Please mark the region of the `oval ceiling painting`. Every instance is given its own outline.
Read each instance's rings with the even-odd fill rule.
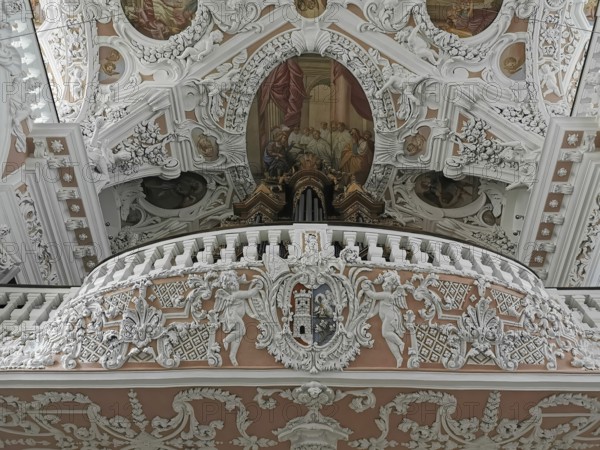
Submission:
[[[165,40],[174,35],[178,34],[190,25],[194,18],[198,4],[198,0],[121,0],[122,7],[127,18],[136,29],[145,36],[158,40]]]
[[[190,172],[184,172],[178,178],[170,180],[165,180],[158,177],[148,177],[143,179],[142,186],[146,201],[162,209],[182,209],[193,205],[201,201],[207,191],[207,183],[205,179],[196,173]]]
[[[353,180],[361,184],[365,182],[370,170],[374,152],[373,118],[366,95],[353,75],[341,64],[331,59],[315,55],[304,55],[288,60],[277,67],[262,84],[256,96],[248,124],[247,142],[248,156],[255,178],[274,183],[299,171],[311,167],[323,173],[325,177],[335,178],[340,186]]]
[[[415,192],[418,197],[426,203],[437,208],[450,209],[463,207],[472,203],[480,197],[479,188],[479,180],[471,176],[467,176],[460,180],[455,180],[447,178],[440,172],[428,172],[419,176],[415,181]]]
[[[502,5],[502,0],[426,0],[427,11],[432,21],[438,28],[461,37],[468,37],[476,35],[480,33],[484,30],[495,20]]]

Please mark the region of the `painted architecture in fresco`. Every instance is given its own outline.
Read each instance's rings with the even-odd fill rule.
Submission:
[[[195,15],[198,4],[197,0],[120,0],[126,17],[139,32],[148,37],[159,40],[163,40],[167,39],[171,36],[179,33],[190,25]]]
[[[368,101],[357,80],[340,64],[330,59],[317,56],[301,56],[287,61],[276,68],[262,84],[255,101],[255,113],[249,125],[257,129],[258,133],[248,133],[248,152],[255,179],[273,180],[310,163],[320,170],[362,183],[366,180],[373,160],[374,138],[372,117]]]

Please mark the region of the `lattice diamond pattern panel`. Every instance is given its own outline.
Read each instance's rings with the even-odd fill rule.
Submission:
[[[517,359],[522,363],[533,365],[540,365],[544,364],[546,359],[543,350],[545,346],[545,341],[541,338],[523,334],[513,342],[515,342],[515,348],[509,355],[509,359]]]
[[[444,296],[446,300],[450,300],[453,308],[456,309],[461,309],[464,302],[467,294],[470,288],[470,285],[462,283],[447,281],[445,280],[440,282],[440,293]]]
[[[476,353],[478,354],[471,355],[468,359],[466,364],[487,365],[495,364],[492,358],[482,353]]]
[[[449,342],[449,336],[438,327],[427,325],[429,324],[420,324],[416,330],[416,337],[418,342],[419,356],[419,361],[427,363],[440,363],[443,359],[448,358],[452,355],[453,346]]]
[[[123,313],[129,304],[132,298],[132,291],[125,291],[115,294],[109,295],[104,297],[104,304],[107,309],[113,309],[119,312],[119,313]]]
[[[153,362],[155,358],[154,357],[154,356],[145,352],[140,352],[140,353],[133,355],[130,359],[131,362]]]
[[[158,284],[153,285],[154,294],[158,297],[161,307],[175,307],[175,300],[182,297],[186,289],[186,284],[184,280],[179,282],[173,282]]]
[[[208,325],[202,324],[189,329],[185,334],[181,333],[179,342],[173,348],[174,353],[180,357],[182,361],[195,361],[207,359],[207,353],[209,338],[209,334]]]
[[[520,302],[520,298],[511,294],[500,291],[493,289],[491,289],[492,296],[496,302],[497,308],[501,314],[510,315],[518,315],[520,311],[521,307]],[[511,310],[516,312],[516,314],[514,312],[511,314]]]
[[[80,356],[79,357],[81,362],[94,363],[99,362],[102,357],[108,352],[108,346],[103,343],[101,335],[96,335],[86,334],[83,338]]]

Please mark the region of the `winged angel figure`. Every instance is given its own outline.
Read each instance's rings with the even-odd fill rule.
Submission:
[[[385,80],[384,86],[375,93],[376,98],[382,98],[384,91],[389,89],[392,93],[400,94],[397,105],[397,111],[396,116],[402,120],[407,120],[412,114],[415,109],[422,103],[420,98],[416,96],[418,87],[427,77],[414,74],[398,64],[388,64],[381,69]]]
[[[404,349],[403,337],[406,330],[401,311],[403,309],[407,309],[406,296],[406,291],[414,287],[409,283],[402,284],[399,274],[394,271],[389,270],[380,274],[372,281],[366,280],[361,283],[361,293],[373,301],[371,308],[367,316],[367,320],[378,314],[382,323],[381,333],[397,362],[396,367],[401,367],[403,360],[402,354]],[[374,290],[374,285],[381,285],[382,291],[379,292]]]
[[[252,315],[252,311],[250,311],[246,300],[258,295],[263,286],[262,281],[258,280],[252,280],[249,290],[240,291],[240,283],[247,283],[245,275],[240,277],[233,271],[222,272],[216,284],[215,285],[219,287],[215,294],[215,301],[214,312],[218,314],[219,322],[227,336],[223,339],[223,343],[225,350],[229,350],[229,357],[231,362],[234,366],[238,366],[238,362],[236,357],[241,341],[246,333],[246,327],[243,319],[246,314]]]

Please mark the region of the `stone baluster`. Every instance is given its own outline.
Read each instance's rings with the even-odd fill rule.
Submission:
[[[243,253],[243,258],[248,261],[256,261],[258,258],[258,244],[260,237],[260,231],[246,231],[246,237],[248,244],[244,246],[242,251]]]
[[[238,241],[238,234],[227,234],[225,237],[226,243],[226,247],[220,250],[220,257],[222,261],[228,263],[236,261],[236,245]]]
[[[93,288],[98,289],[107,284],[114,279],[115,274],[120,270],[124,268],[124,259],[120,257],[110,260],[105,263],[106,267],[102,272],[99,269],[98,274],[90,288],[95,287]]]
[[[465,246],[466,251],[463,249],[463,257],[468,260],[472,263],[472,267],[475,272],[481,275],[492,276],[492,269],[488,266],[483,265],[481,260],[482,256],[482,252],[480,249],[470,246]]]
[[[0,322],[4,322],[10,320],[12,314],[14,310],[25,302],[25,295],[22,293],[9,293],[6,297],[3,293],[0,302],[6,305],[0,310]]]
[[[268,232],[268,240],[269,244],[265,247],[265,254],[268,257],[279,256],[280,252],[281,230],[274,230],[270,229]],[[292,242],[290,251],[290,255],[293,253],[294,243]],[[294,233],[290,233],[292,240]]]
[[[15,322],[15,324],[21,324],[25,321],[29,319],[31,311],[36,307],[41,305],[44,300],[42,293],[30,293],[26,295],[26,299],[23,308],[15,308],[10,316],[10,320]]]
[[[421,246],[423,242],[422,239],[414,237],[408,237],[408,245],[411,250],[412,254],[411,263],[416,264],[420,266],[431,266],[431,263],[429,263],[429,255],[421,250]]]
[[[433,256],[433,266],[437,267],[450,268],[454,268],[450,257],[444,253],[444,249],[443,242],[435,240],[429,240],[426,245],[427,253]]]
[[[160,254],[160,247],[154,247],[139,252],[141,262],[134,267],[133,272],[133,276],[137,277],[148,274],[151,270],[154,263]]]
[[[523,287],[520,279],[517,275],[512,264],[508,261],[504,259],[500,263],[500,268],[508,281],[522,288]]]
[[[62,301],[63,295],[56,293],[45,293],[44,296],[44,301],[37,307],[31,311],[29,318],[30,321],[36,324],[39,324],[49,319],[50,313],[58,307]]]
[[[590,314],[591,309],[589,307],[587,303],[587,296],[583,295],[570,295],[568,300],[565,302],[569,309],[573,311],[582,321],[592,327],[595,327],[597,322]],[[600,321],[600,318],[596,319]]]
[[[150,273],[157,273],[161,271],[170,269],[173,265],[176,256],[179,252],[180,247],[179,243],[170,243],[162,246],[162,250],[163,254],[161,258],[157,259],[156,260],[153,265],[153,269]]]
[[[379,235],[378,233],[365,233],[365,239],[368,246],[367,256],[367,260],[378,263],[384,263],[387,261],[383,257],[383,248],[377,246]]]
[[[593,322],[596,325],[600,325],[600,304],[597,299],[591,296],[584,296],[578,295],[573,297],[585,297],[584,303],[587,307],[586,312],[588,316]]]
[[[183,249],[180,255],[175,256],[175,267],[180,268],[191,267],[193,264],[193,255],[198,249],[197,245],[197,241],[194,239],[191,239],[183,241],[182,246]]]
[[[450,259],[453,265],[457,270],[465,272],[472,272],[473,268],[472,263],[463,257],[463,246],[458,243],[445,243],[444,248],[444,252]]]
[[[197,260],[199,263],[210,264],[214,263],[214,259],[213,252],[217,244],[217,240],[216,236],[207,236],[203,238],[204,250],[198,252],[197,256]]]
[[[114,275],[112,276],[112,280],[106,280],[109,281],[113,281],[117,282],[125,280],[133,274],[134,268],[139,259],[139,254],[137,253],[126,255],[123,261],[123,265],[121,269],[114,272]]]
[[[360,248],[356,244],[357,233],[356,232],[352,232],[344,231],[343,236],[343,243],[345,247],[345,249],[348,249],[354,251],[358,256],[360,253]]]
[[[492,274],[492,276],[504,281],[509,281],[511,280],[506,278],[504,273],[500,269],[500,265],[498,261],[497,262],[497,257],[493,256],[488,252],[482,254],[481,258],[482,268],[487,272]]]
[[[390,262],[405,262],[407,259],[407,254],[406,250],[400,248],[401,238],[400,236],[388,235],[386,239],[386,245],[390,250],[390,254],[389,258]]]
[[[533,285],[531,282],[530,275],[528,271],[524,268],[520,268],[518,276],[525,291],[531,293],[533,290]]]

